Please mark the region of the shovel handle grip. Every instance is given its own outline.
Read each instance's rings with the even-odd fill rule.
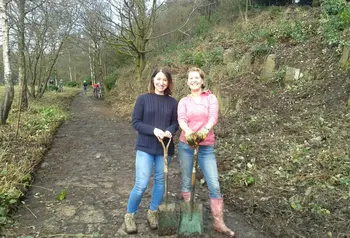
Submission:
[[[166,152],[166,154],[167,154],[169,146],[170,146],[171,139],[170,137],[166,146],[165,145],[163,139],[161,139],[157,137],[162,146],[164,151],[164,156]]]
[[[164,173],[167,173],[168,171],[168,149],[170,145],[171,139],[170,137],[166,146],[165,145],[163,140],[158,138],[158,139],[161,144],[163,148],[164,154]]]

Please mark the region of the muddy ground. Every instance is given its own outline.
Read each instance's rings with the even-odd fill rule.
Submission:
[[[124,119],[116,117],[107,104],[90,96],[84,96],[78,95],[73,101],[71,111],[72,117],[62,125],[55,136],[51,149],[47,152],[35,175],[33,186],[29,190],[21,206],[15,216],[16,225],[3,231],[2,237],[11,238],[42,237],[120,237],[128,235],[124,232],[123,219],[126,209],[128,197],[134,182],[134,169],[136,132],[132,129],[131,124]],[[227,225],[240,234],[239,238],[263,238],[272,236],[264,235],[247,223],[242,215],[233,207],[226,206],[225,218]],[[139,233],[129,237],[157,237],[157,231],[150,231],[146,221],[146,213],[150,201],[152,184],[150,184],[144,196],[137,216],[137,220]],[[197,202],[204,204],[204,217],[205,237],[223,237],[213,231],[206,185],[197,188],[198,193]],[[169,174],[169,192],[170,202],[180,203],[180,175],[178,159],[174,157]],[[65,188],[66,196],[64,200],[60,201],[56,197]]]

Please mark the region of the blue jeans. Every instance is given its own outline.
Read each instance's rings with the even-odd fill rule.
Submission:
[[[127,213],[136,213],[144,193],[148,186],[150,179],[152,170],[154,164],[154,185],[152,191],[152,195],[150,207],[150,210],[155,211],[161,203],[164,192],[164,155],[157,155],[149,154],[145,152],[137,150],[136,155],[136,179],[135,184],[130,194],[127,209]],[[170,164],[170,155],[167,163]]]
[[[198,157],[198,163],[202,171],[206,181],[208,185],[209,193],[209,198],[221,198],[222,196],[220,192],[220,187],[218,179],[218,172],[215,154],[214,151],[214,146],[199,146]],[[181,167],[182,179],[182,192],[191,192],[192,188],[191,182],[192,174],[193,161],[194,149],[190,148],[186,143],[179,142],[178,147],[178,155]]]

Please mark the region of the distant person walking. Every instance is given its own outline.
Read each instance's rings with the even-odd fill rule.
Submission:
[[[92,84],[93,90],[93,94],[95,98],[98,98],[99,96],[99,89],[100,91],[99,84],[98,83],[94,83]]]
[[[84,80],[83,85],[83,95],[85,95],[87,91],[87,84],[86,80]]]
[[[132,126],[138,133],[136,145],[136,163],[135,161],[136,175],[135,184],[130,194],[127,207],[127,212],[124,219],[127,234],[137,233],[137,228],[135,220],[135,215],[138,211],[141,200],[151,178],[152,169],[154,168],[154,182],[150,206],[146,216],[151,229],[158,229],[158,214],[157,210],[162,200],[164,189],[164,157],[163,148],[159,140],[164,139],[164,143],[168,143],[168,141],[174,135],[178,128],[177,115],[177,101],[171,96],[173,91],[173,82],[171,74],[167,71],[163,69],[158,69],[153,72],[149,83],[148,92],[139,96],[136,101],[132,115]],[[174,153],[174,145],[172,140],[169,149],[169,159]]]
[[[58,88],[59,92],[63,92],[63,81],[61,78],[58,85]]]

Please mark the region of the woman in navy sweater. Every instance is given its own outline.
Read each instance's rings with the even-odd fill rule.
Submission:
[[[127,209],[124,220],[127,234],[137,233],[137,227],[135,221],[135,214],[138,210],[141,200],[150,180],[152,170],[154,164],[154,185],[152,191],[152,197],[150,206],[146,216],[151,229],[158,229],[157,211],[158,207],[161,203],[164,191],[164,155],[163,148],[158,140],[164,138],[164,143],[167,143],[170,138],[174,135],[178,128],[177,115],[177,101],[171,96],[173,91],[173,81],[170,73],[163,69],[156,69],[153,73],[149,85],[149,92],[138,97],[134,107],[132,118],[132,124],[134,129],[138,132],[138,136],[136,146],[136,179],[135,184],[130,194]],[[174,145],[172,141],[169,147],[169,159],[174,153]]]

